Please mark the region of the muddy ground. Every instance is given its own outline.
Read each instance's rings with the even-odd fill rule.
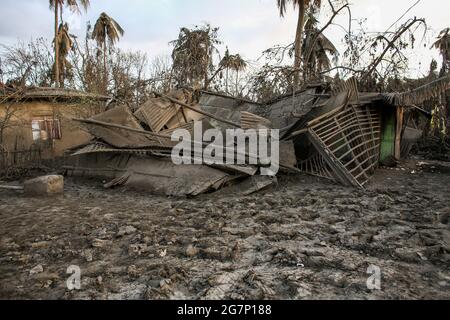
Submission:
[[[314,177],[300,176],[281,179],[277,187],[252,196],[222,195],[206,195],[193,199],[166,198],[117,190],[104,190],[98,182],[67,179],[65,195],[54,198],[31,198],[17,192],[0,190],[0,299],[11,299],[261,299],[450,299],[450,172],[422,172],[411,162],[402,170],[380,169],[366,191],[340,186]],[[69,291],[66,285],[67,269],[72,264],[81,268],[81,290]],[[381,290],[369,290],[367,285],[369,265],[379,266],[381,273]]]

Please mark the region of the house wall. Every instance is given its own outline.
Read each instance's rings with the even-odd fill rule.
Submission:
[[[17,102],[0,104],[0,124],[5,118],[6,114],[12,114],[10,120],[6,122],[7,127],[2,134],[0,145],[8,151],[21,150],[27,150],[33,147],[38,147],[42,149],[42,158],[61,157],[67,149],[87,142],[93,137],[81,129],[78,124],[70,119],[75,118],[82,118],[91,116],[101,111],[102,108],[98,105],[92,104],[48,102],[46,101],[32,101],[28,102]],[[61,139],[53,140],[53,148],[52,141],[37,141],[33,140],[32,127],[32,120],[37,119],[41,117],[59,119],[62,134]]]

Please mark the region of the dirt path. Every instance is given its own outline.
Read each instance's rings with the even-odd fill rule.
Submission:
[[[282,180],[277,188],[247,197],[207,195],[194,199],[172,199],[116,190],[103,190],[97,183],[67,181],[65,195],[53,199],[29,198],[11,191],[0,191],[0,298],[67,299],[206,299],[230,298],[235,299],[408,299],[450,299],[450,235],[449,215],[450,173],[411,173],[412,169],[402,171],[381,169],[368,190],[363,191],[332,184],[315,178],[302,176]],[[66,286],[67,268],[72,264],[81,268],[81,290],[69,291]],[[366,284],[368,277],[367,270],[370,264],[381,269],[381,290],[369,290]]]

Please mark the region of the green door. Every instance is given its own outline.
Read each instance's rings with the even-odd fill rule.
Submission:
[[[395,156],[395,139],[396,121],[394,112],[384,112],[382,117],[383,121],[382,125],[381,142],[380,158],[380,162],[384,162],[387,158]]]

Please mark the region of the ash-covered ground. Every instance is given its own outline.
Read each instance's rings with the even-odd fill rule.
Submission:
[[[54,198],[31,198],[13,191],[0,190],[0,298],[7,299],[318,299],[450,299],[450,172],[422,172],[411,162],[402,170],[380,169],[366,191],[333,184],[321,179],[301,175],[280,179],[277,187],[247,197],[223,193],[206,195],[193,199],[168,198],[122,190],[104,190],[99,182],[66,179],[65,195]],[[81,290],[68,291],[66,281],[70,276],[66,269],[72,265],[80,266]],[[371,264],[381,270],[381,290],[370,290],[367,285]]]

